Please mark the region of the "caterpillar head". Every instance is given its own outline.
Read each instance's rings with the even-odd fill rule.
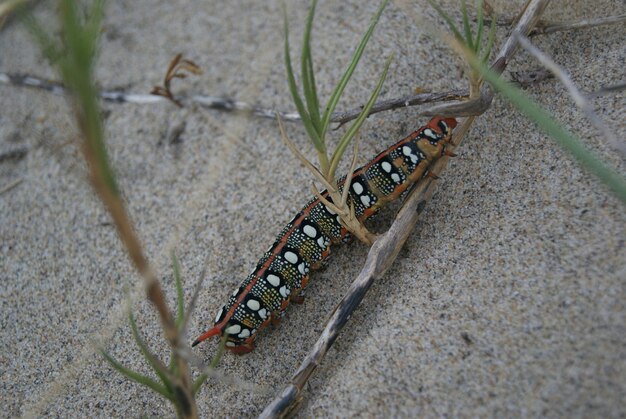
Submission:
[[[434,145],[441,141],[448,142],[451,136],[452,131],[457,125],[457,121],[453,118],[436,117],[431,119],[424,129],[422,131],[424,137],[425,137]]]
[[[445,144],[449,142],[451,138],[452,130],[456,127],[457,123],[454,118],[435,117],[429,121],[429,123],[418,131],[417,142],[421,151],[427,155],[429,159],[434,159],[440,157],[444,151]]]

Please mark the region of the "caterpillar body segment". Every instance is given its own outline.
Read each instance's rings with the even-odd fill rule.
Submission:
[[[330,253],[330,245],[342,243],[350,234],[341,224],[338,215],[328,208],[316,197],[308,202],[294,218],[286,225],[273,244],[258,262],[254,270],[231,295],[228,301],[217,313],[213,327],[195,340],[192,347],[212,336],[228,335],[226,346],[235,353],[242,354],[252,351],[257,333],[270,323],[277,324],[282,317],[290,301],[303,302],[301,293],[308,283],[311,270],[318,269]],[[379,154],[367,164],[355,170],[352,177],[348,199],[353,206],[360,222],[373,215],[385,204],[398,198],[407,188],[425,175],[432,163],[445,153],[445,146],[450,140],[453,129],[457,124],[455,119],[436,117],[424,126]],[[343,191],[345,177],[338,182],[339,190]],[[332,202],[327,191],[323,191],[320,195]]]

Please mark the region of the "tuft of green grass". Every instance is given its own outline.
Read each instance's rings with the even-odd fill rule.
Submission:
[[[372,35],[375,27],[388,1],[384,0],[372,19],[368,28],[356,49],[345,71],[330,96],[325,106],[321,108],[315,81],[311,44],[311,34],[317,0],[313,0],[309,9],[302,44],[302,50],[300,59],[301,69],[302,97],[297,86],[290,54],[289,34],[286,10],[284,10],[284,25],[285,39],[284,50],[287,78],[290,92],[309,138],[317,151],[321,172],[330,183],[334,182],[335,171],[346,149],[367,117],[379,94],[387,74],[392,58],[389,57],[375,88],[359,116],[341,137],[333,153],[329,156],[327,149],[326,138],[332,115],[363,54],[364,50]]]
[[[476,32],[475,36],[469,17],[465,0],[461,0],[460,4],[462,15],[463,33],[456,23],[441,7],[435,0],[428,0],[429,4],[435,9],[446,22],[453,34],[455,40],[466,49],[481,57],[481,62],[485,63],[488,61],[495,39],[496,19],[491,19],[491,24],[488,35],[486,44],[483,46],[484,18],[484,0],[478,0],[476,7],[477,13]],[[469,70],[468,74],[470,86],[470,97],[473,98],[479,95],[482,82],[481,74],[468,64]]]
[[[474,39],[470,25],[465,1],[461,0],[461,8],[463,24],[463,34],[449,15],[433,0],[428,0],[447,23],[454,36],[457,49],[461,50],[470,70],[470,82],[472,94],[480,94],[478,88],[483,80],[488,82],[492,87],[515,106],[548,135],[580,164],[594,175],[612,191],[622,202],[626,203],[626,180],[611,168],[584,145],[580,138],[560,125],[550,113],[516,87],[501,79],[499,74],[488,67],[488,60],[495,38],[495,18],[493,18],[486,46],[481,50],[483,27],[483,0],[479,0],[477,6],[477,31]]]
[[[175,361],[176,355],[173,350],[168,367],[150,351],[139,331],[129,302],[128,315],[128,320],[131,327],[133,338],[143,357],[155,373],[160,381],[156,380],[124,366],[104,349],[100,348],[100,352],[107,362],[120,373],[129,379],[150,389],[162,396],[171,402],[179,414],[184,410],[185,401],[181,400],[177,383],[181,378],[181,373]],[[171,258],[177,296],[176,302],[177,310],[176,323],[180,333],[184,334],[185,322],[184,296],[179,262],[173,252]],[[209,369],[214,369],[224,353],[227,336],[223,336],[217,352],[211,362]],[[208,373],[201,373],[192,384],[192,393],[196,394],[208,377]]]
[[[626,204],[626,180],[606,164],[593,152],[587,148],[578,136],[570,132],[557,122],[550,112],[530,98],[519,89],[501,78],[483,62],[469,51],[466,51],[466,56],[469,63],[489,84],[547,134],[562,148],[568,153],[582,166],[594,175],[612,191],[616,197]]]
[[[170,311],[158,277],[148,260],[122,199],[108,156],[96,88],[93,78],[93,72],[96,61],[98,37],[102,23],[104,0],[95,0],[83,10],[77,0],[60,0],[59,14],[60,22],[60,41],[49,36],[31,16],[27,17],[27,22],[43,53],[59,71],[69,93],[68,98],[71,102],[80,131],[79,144],[88,167],[92,185],[111,216],[129,256],[145,283],[146,295],[158,314],[167,341],[171,349],[171,361],[168,367],[151,352],[140,335],[133,315],[129,309],[129,321],[135,341],[143,356],[156,374],[159,381],[126,368],[105,351],[101,350],[103,356],[113,367],[128,378],[139,383],[163,396],[173,404],[180,418],[198,418],[195,394],[208,375],[203,374],[193,383],[189,363],[189,354],[185,352],[185,333],[186,321],[183,303],[184,298],[178,262],[173,255],[174,276],[176,281],[177,301],[175,315]]]

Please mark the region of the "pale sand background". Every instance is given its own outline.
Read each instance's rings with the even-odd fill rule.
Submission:
[[[478,120],[393,268],[376,283],[308,385],[301,416],[457,416],[625,417],[626,409],[625,211],[623,205],[508,104],[497,98],[492,109]],[[24,182],[0,196],[1,416],[170,416],[174,413],[160,398],[114,373],[94,351],[92,342],[100,341],[125,364],[148,371],[132,342],[125,318],[124,286],[130,283],[140,326],[151,346],[164,349],[155,318],[142,299],[139,283],[101,206],[90,191],[74,145],[64,145],[74,134],[65,99],[43,92],[0,85],[0,153],[27,147],[25,159],[0,161],[0,187],[20,178]],[[180,109],[166,103],[152,106],[105,104],[108,142],[128,206],[148,250],[173,296],[169,252],[174,248],[182,262],[187,298],[206,263],[206,280],[191,327],[190,340],[207,327],[219,307],[309,195],[309,176],[281,144],[274,122],[194,108]],[[281,109],[292,109],[283,74],[280,2],[112,1],[108,4],[97,76],[101,85],[145,93],[161,80],[168,62],[178,51],[199,64],[206,73],[176,84],[177,91],[224,95]],[[224,374],[260,386],[254,395],[245,387],[212,380],[199,393],[198,404],[206,416],[254,417],[285,382],[316,340],[325,320],[359,270],[368,249],[357,243],[336,249],[327,270],[314,274],[305,304],[290,308],[281,328],[262,333],[255,352],[242,358],[227,354],[220,365]],[[418,87],[439,91],[462,87],[459,62],[441,42],[428,36],[398,2],[387,7],[340,109],[363,103],[390,53],[396,54],[382,98],[406,95]],[[626,28],[622,25],[535,38],[538,45],[569,69],[577,85],[589,91],[624,80]],[[321,1],[315,29],[317,77],[325,98],[345,65],[378,2]],[[526,90],[623,174],[626,161],[613,153],[581,116],[562,87],[552,79]],[[0,34],[0,70],[55,77],[21,26],[13,23]],[[374,115],[362,130],[361,162],[425,122],[410,109]],[[626,11],[624,1],[560,1],[555,1],[546,17],[559,20],[615,15]],[[621,139],[626,136],[623,93],[594,100],[595,108]],[[294,45],[298,45],[308,2],[289,3]],[[179,144],[163,142],[169,127],[185,120],[186,129]],[[529,70],[538,66],[522,53],[510,64],[510,70]],[[289,132],[304,151],[313,156],[302,129],[292,124]],[[523,1],[494,3],[503,15],[516,14]],[[208,342],[194,350],[207,361],[213,355],[217,342]],[[422,0],[412,7],[433,22],[441,22]],[[48,4],[37,9],[38,16],[51,22],[53,8]],[[380,230],[394,213],[390,211],[376,225]],[[497,47],[507,34],[500,28]]]

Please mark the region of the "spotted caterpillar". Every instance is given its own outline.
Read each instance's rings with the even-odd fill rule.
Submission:
[[[310,270],[319,268],[330,253],[330,244],[337,244],[345,240],[350,234],[341,224],[337,215],[317,198],[314,198],[290,221],[258,263],[255,269],[232,294],[227,304],[218,311],[213,327],[193,342],[192,347],[210,337],[227,334],[226,346],[235,353],[242,354],[252,351],[257,332],[272,322],[277,325],[290,301],[301,303],[304,297],[300,294],[308,283]],[[370,162],[354,171],[349,194],[349,202],[353,205],[358,219],[362,221],[373,215],[387,202],[395,200],[411,185],[423,177],[432,163],[445,153],[445,144],[450,141],[452,129],[456,126],[456,119],[436,117],[423,127],[379,154]],[[323,191],[321,195],[332,203],[327,191]],[[344,178],[338,182],[339,190],[343,190]]]

